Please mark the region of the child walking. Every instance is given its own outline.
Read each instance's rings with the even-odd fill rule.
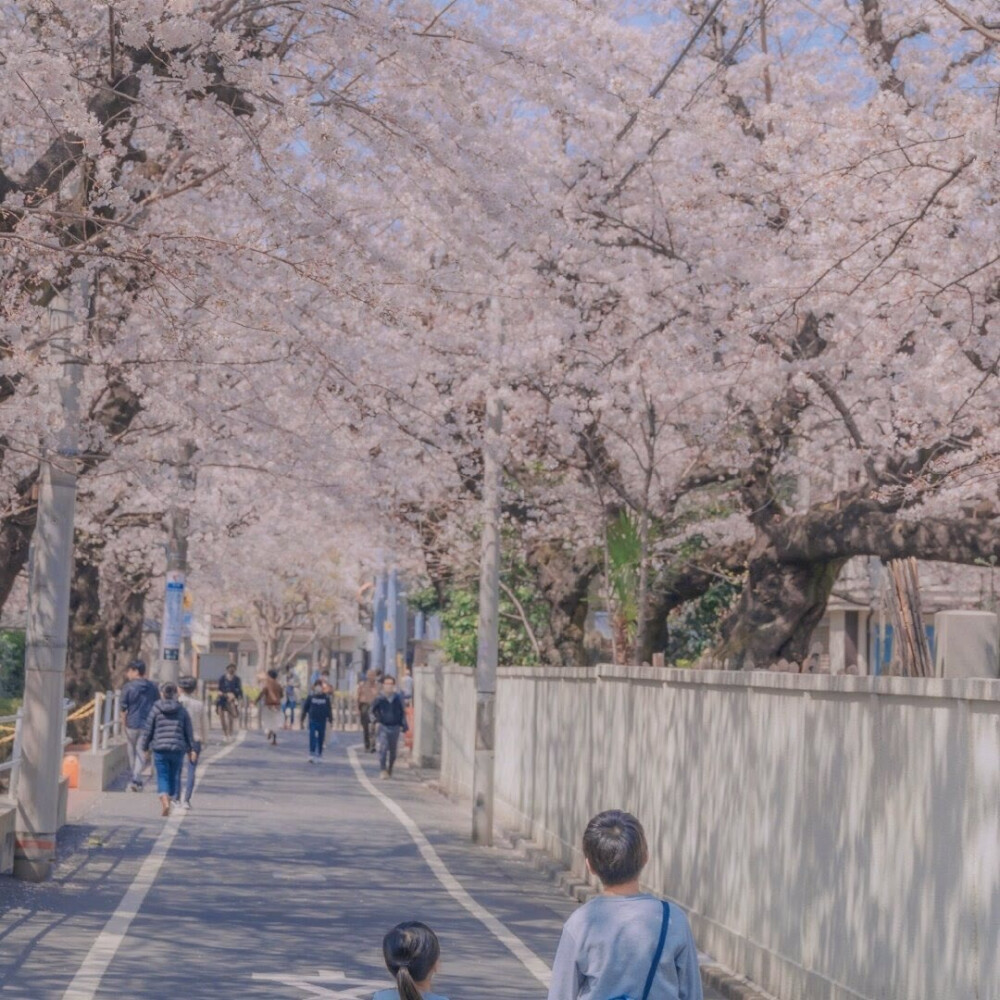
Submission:
[[[565,923],[553,966],[549,1000],[608,1000],[703,1000],[696,946],[685,914],[680,909],[640,890],[639,877],[649,858],[644,829],[635,816],[617,809],[594,815],[583,835],[583,849],[588,869],[601,880],[603,892],[573,913]]]
[[[186,754],[192,761],[196,759],[193,727],[190,717],[185,709],[179,702],[177,685],[166,681],[160,688],[161,697],[153,706],[147,718],[140,744],[140,751],[152,753],[157,779],[157,789],[161,803],[161,815],[169,815],[171,801],[179,798],[183,759]]]
[[[314,683],[312,691],[303,702],[300,727],[305,725],[307,715],[309,722],[309,763],[316,763],[321,759],[324,745],[327,723],[333,723],[332,700],[329,694],[325,693],[321,679],[317,679]]]
[[[427,925],[413,921],[399,924],[387,933],[383,940],[383,954],[386,966],[396,981],[396,988],[377,991],[372,1000],[447,1000],[431,991],[431,983],[439,962],[440,948],[437,936]]]

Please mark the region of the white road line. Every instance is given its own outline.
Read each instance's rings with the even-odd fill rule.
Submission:
[[[414,820],[397,803],[374,786],[360,765],[355,746],[348,748],[348,755],[359,782],[372,795],[399,821],[411,837],[425,861],[446,891],[466,910],[479,921],[501,942],[542,985],[548,988],[551,977],[550,967],[503,923],[488,910],[473,899],[449,870]]]
[[[186,811],[174,811],[166,821],[164,827],[118,906],[99,934],[64,995],[62,1000],[94,1000],[107,969],[125,938],[132,922],[137,915],[149,890],[152,886],[186,815]],[[196,773],[196,789],[210,767],[233,751],[245,739],[246,731],[242,729],[235,742],[226,746],[199,767]]]

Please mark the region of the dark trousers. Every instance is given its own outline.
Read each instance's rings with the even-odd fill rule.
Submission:
[[[321,756],[322,754],[327,724],[326,720],[317,723],[310,719],[308,728],[309,730],[309,741],[310,755],[315,756]]]
[[[401,726],[388,726],[381,724],[378,731],[378,747],[380,754],[380,769],[391,773],[396,759],[398,743],[401,730]]]
[[[372,749],[372,721],[370,715],[370,704],[366,703],[360,703],[359,708],[360,722],[363,733],[365,750],[368,751]]]

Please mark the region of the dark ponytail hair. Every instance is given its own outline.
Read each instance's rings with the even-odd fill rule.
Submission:
[[[387,933],[383,940],[383,954],[387,968],[394,977],[401,1000],[422,1000],[421,995],[415,984],[427,980],[439,960],[440,946],[436,935],[428,926],[420,922],[413,921],[399,924]]]

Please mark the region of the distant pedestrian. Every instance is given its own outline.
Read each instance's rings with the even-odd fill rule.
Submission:
[[[131,791],[140,791],[143,786],[142,773],[144,765],[144,755],[139,749],[139,744],[148,715],[153,705],[160,698],[158,686],[146,678],[147,666],[143,660],[137,659],[130,662],[126,669],[127,681],[122,690],[120,705],[123,726],[125,731]]]
[[[631,813],[610,809],[591,818],[583,836],[583,851],[588,869],[601,880],[603,892],[575,911],[565,923],[553,966],[548,1000],[627,998],[666,1000],[703,1000],[696,946],[684,911],[640,890],[638,877],[648,860],[648,848],[642,824]]]
[[[414,682],[411,669],[404,666],[400,682],[400,692],[406,706],[411,705],[413,700]]]
[[[316,680],[312,691],[303,702],[300,725],[304,726],[308,715],[309,733],[309,763],[316,763],[321,759],[325,740],[327,725],[333,723],[332,700],[330,695],[324,692],[321,680]]]
[[[325,668],[321,671],[319,680],[322,685],[324,693],[332,697],[334,693],[334,688],[331,682],[329,668]]]
[[[230,662],[226,667],[223,675],[218,682],[218,696],[216,702],[216,709],[223,731],[223,737],[225,741],[232,739],[238,718],[241,704],[244,698],[242,683],[237,673],[237,666],[235,662]]]
[[[261,690],[257,697],[255,704],[259,706],[263,703],[261,710],[261,725],[265,732],[265,738],[274,746],[277,742],[277,730],[281,727],[283,720],[282,702],[284,693],[276,670],[272,668],[268,670]]]
[[[399,924],[387,933],[383,940],[383,955],[387,969],[396,981],[395,989],[378,990],[372,1000],[446,1000],[439,995],[431,992],[431,984],[439,962],[440,948],[438,938],[430,927],[422,923],[414,921]]]
[[[396,690],[396,682],[394,676],[386,675],[383,679],[381,692],[372,704],[370,714],[378,725],[377,739],[380,756],[380,776],[384,779],[391,778],[396,757],[400,733],[408,730],[405,708],[402,698]]]
[[[171,682],[165,682],[160,689],[160,698],[151,709],[145,725],[140,745],[143,752],[151,752],[157,779],[157,788],[162,808],[161,815],[169,815],[171,801],[179,797],[180,793],[182,763],[186,754],[193,763],[197,759],[192,722],[188,712],[179,702],[177,685]]]
[[[362,730],[365,750],[369,752],[375,752],[374,726],[370,714],[371,705],[379,695],[378,685],[375,678],[375,671],[370,669],[358,684],[357,691],[357,701],[360,723]]]
[[[179,697],[180,704],[187,712],[191,719],[194,738],[194,754],[188,756],[184,776],[181,783],[179,804],[185,809],[190,809],[192,796],[195,783],[197,765],[201,755],[208,744],[208,714],[202,701],[196,697],[197,681],[195,677],[181,677],[178,682],[181,693]]]
[[[284,684],[284,697],[282,702],[283,724],[284,728],[289,729],[294,727],[296,709],[298,702],[299,680],[293,668],[288,666],[285,673]]]

